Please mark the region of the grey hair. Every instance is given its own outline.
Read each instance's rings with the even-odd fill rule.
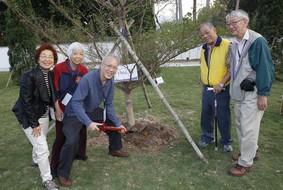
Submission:
[[[210,22],[206,22],[202,24],[199,26],[199,32],[200,30],[203,26],[207,26],[211,29],[215,29],[215,26]]]
[[[248,13],[243,10],[239,9],[237,10],[235,10],[231,12],[227,15],[226,16],[226,20],[229,18],[233,17],[237,17],[245,20],[248,22],[249,22],[249,17]]]
[[[77,42],[73,42],[68,48],[67,50],[67,54],[68,58],[70,58],[73,52],[76,51],[82,50],[83,52],[84,53],[85,53],[84,48],[84,47],[81,43]]]
[[[117,63],[117,65],[120,65],[120,60],[117,56],[110,54],[106,55],[102,60],[102,64],[103,62],[105,64],[109,58],[111,58],[116,59]]]

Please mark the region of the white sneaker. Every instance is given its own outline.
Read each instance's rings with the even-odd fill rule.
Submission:
[[[58,188],[56,184],[51,180],[48,180],[42,183],[46,190],[58,190]]]
[[[225,153],[226,152],[232,152],[233,151],[233,147],[230,145],[224,145],[223,149]]]

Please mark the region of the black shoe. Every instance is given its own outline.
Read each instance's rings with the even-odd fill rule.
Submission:
[[[86,156],[80,156],[78,154],[75,158],[76,160],[80,160],[85,161],[89,158],[85,155]]]
[[[51,170],[52,180],[53,180],[58,178],[57,169],[58,168],[52,167],[51,166]]]
[[[31,166],[34,167],[38,167],[38,163],[35,163],[32,159]]]

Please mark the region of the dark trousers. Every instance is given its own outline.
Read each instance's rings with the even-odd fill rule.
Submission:
[[[215,95],[215,94],[212,90],[208,91],[206,86],[204,86],[202,98],[202,102],[201,123],[202,134],[201,137],[201,141],[208,142],[210,142],[214,140],[214,133],[215,111],[215,97],[217,101],[217,109],[216,107],[217,115],[217,122],[219,130],[221,137],[220,142],[224,145],[232,144],[231,133],[231,120],[230,103],[229,86],[226,86],[224,90],[219,93]]]
[[[65,135],[64,135],[62,130],[63,128],[63,122],[56,120],[56,135],[52,148],[51,157],[50,166],[54,168],[58,168],[60,155],[61,150],[65,142]],[[76,155],[81,157],[86,156],[86,151],[87,133],[86,128],[87,127],[83,126],[80,131],[79,143],[79,147],[78,151]]]
[[[64,177],[65,178],[69,178],[73,161],[76,155],[77,149],[78,151],[79,141],[79,131],[81,130],[82,124],[75,116],[72,116],[68,117],[68,116],[63,119],[64,126],[63,129],[64,136],[65,134],[66,139],[61,151],[59,164],[58,173],[59,175]],[[106,131],[107,136],[108,134],[109,140],[109,151],[114,150],[118,150],[122,149],[122,144],[121,135],[119,132],[115,131]],[[103,120],[103,109],[99,108],[97,108],[93,113],[89,113],[88,115],[92,121],[101,123]],[[106,118],[106,125],[113,125],[113,123]]]

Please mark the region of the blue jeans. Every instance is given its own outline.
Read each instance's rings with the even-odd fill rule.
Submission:
[[[223,90],[219,93],[215,95],[215,94],[212,90],[208,91],[207,90],[207,86],[203,87],[202,101],[201,124],[202,133],[201,137],[201,141],[208,142],[208,143],[214,140],[214,131],[215,117],[217,118],[217,123],[218,127],[221,137],[220,142],[224,145],[232,144],[233,141],[231,137],[231,120],[230,103],[229,86],[225,86],[225,90]],[[217,102],[217,106],[215,107],[215,97]],[[217,114],[215,116],[215,108],[216,108],[216,112]]]

